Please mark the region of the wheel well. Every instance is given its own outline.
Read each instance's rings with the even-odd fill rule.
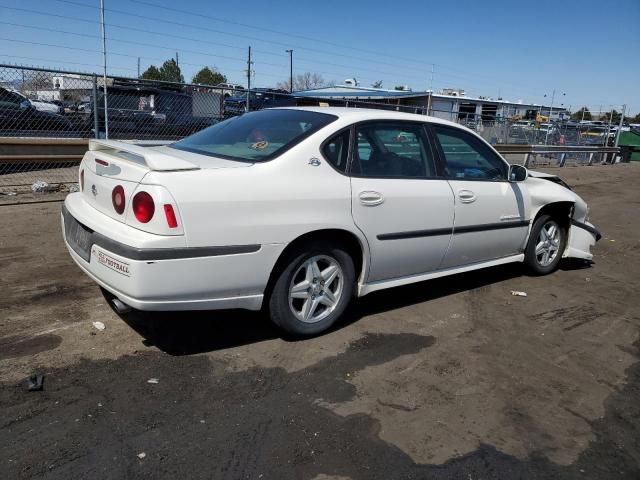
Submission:
[[[555,202],[544,206],[539,210],[534,221],[538,219],[541,215],[546,214],[551,216],[563,223],[566,228],[569,228],[571,216],[573,212],[574,203],[570,202]]]
[[[355,278],[358,279],[362,271],[363,263],[363,248],[358,238],[352,233],[346,230],[336,229],[327,229],[309,232],[302,235],[290,242],[280,255],[271,272],[265,293],[265,299],[269,296],[280,272],[285,268],[292,252],[293,252],[303,244],[314,241],[325,241],[338,244],[344,247],[353,260],[355,271]]]

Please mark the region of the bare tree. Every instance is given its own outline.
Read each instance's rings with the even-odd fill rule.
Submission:
[[[305,73],[296,75],[293,80],[294,91],[307,90],[322,87],[328,85],[320,73],[305,72]],[[290,89],[290,81],[288,80],[277,83],[277,88],[289,91]]]

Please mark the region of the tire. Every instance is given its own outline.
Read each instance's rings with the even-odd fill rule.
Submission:
[[[270,295],[268,306],[270,318],[281,329],[296,336],[309,336],[318,334],[330,328],[342,315],[353,297],[355,289],[355,269],[353,259],[341,246],[327,243],[310,242],[291,252],[278,276]]]
[[[558,219],[549,215],[543,214],[534,222],[525,252],[525,258],[524,262],[529,271],[535,275],[545,275],[551,273],[557,269],[560,262],[567,243],[567,229]],[[551,230],[552,226],[555,230]]]

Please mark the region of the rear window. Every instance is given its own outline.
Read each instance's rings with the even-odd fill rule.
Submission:
[[[235,160],[251,162],[260,162],[269,160],[283,153],[305,138],[334,121],[337,117],[332,115],[302,110],[275,109],[253,112],[249,113],[223,121],[171,145],[174,148],[200,154]]]

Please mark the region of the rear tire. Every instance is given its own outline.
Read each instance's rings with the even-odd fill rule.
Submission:
[[[527,246],[525,250],[525,258],[524,262],[530,272],[535,275],[545,275],[551,273],[557,269],[560,262],[567,243],[567,230],[565,226],[555,218],[549,215],[543,214],[533,224]]]
[[[283,269],[278,275],[269,299],[268,309],[271,320],[280,328],[289,333],[298,336],[308,336],[320,333],[331,327],[342,315],[354,294],[355,286],[355,271],[353,258],[339,245],[316,242],[310,242],[299,247],[288,256]]]

